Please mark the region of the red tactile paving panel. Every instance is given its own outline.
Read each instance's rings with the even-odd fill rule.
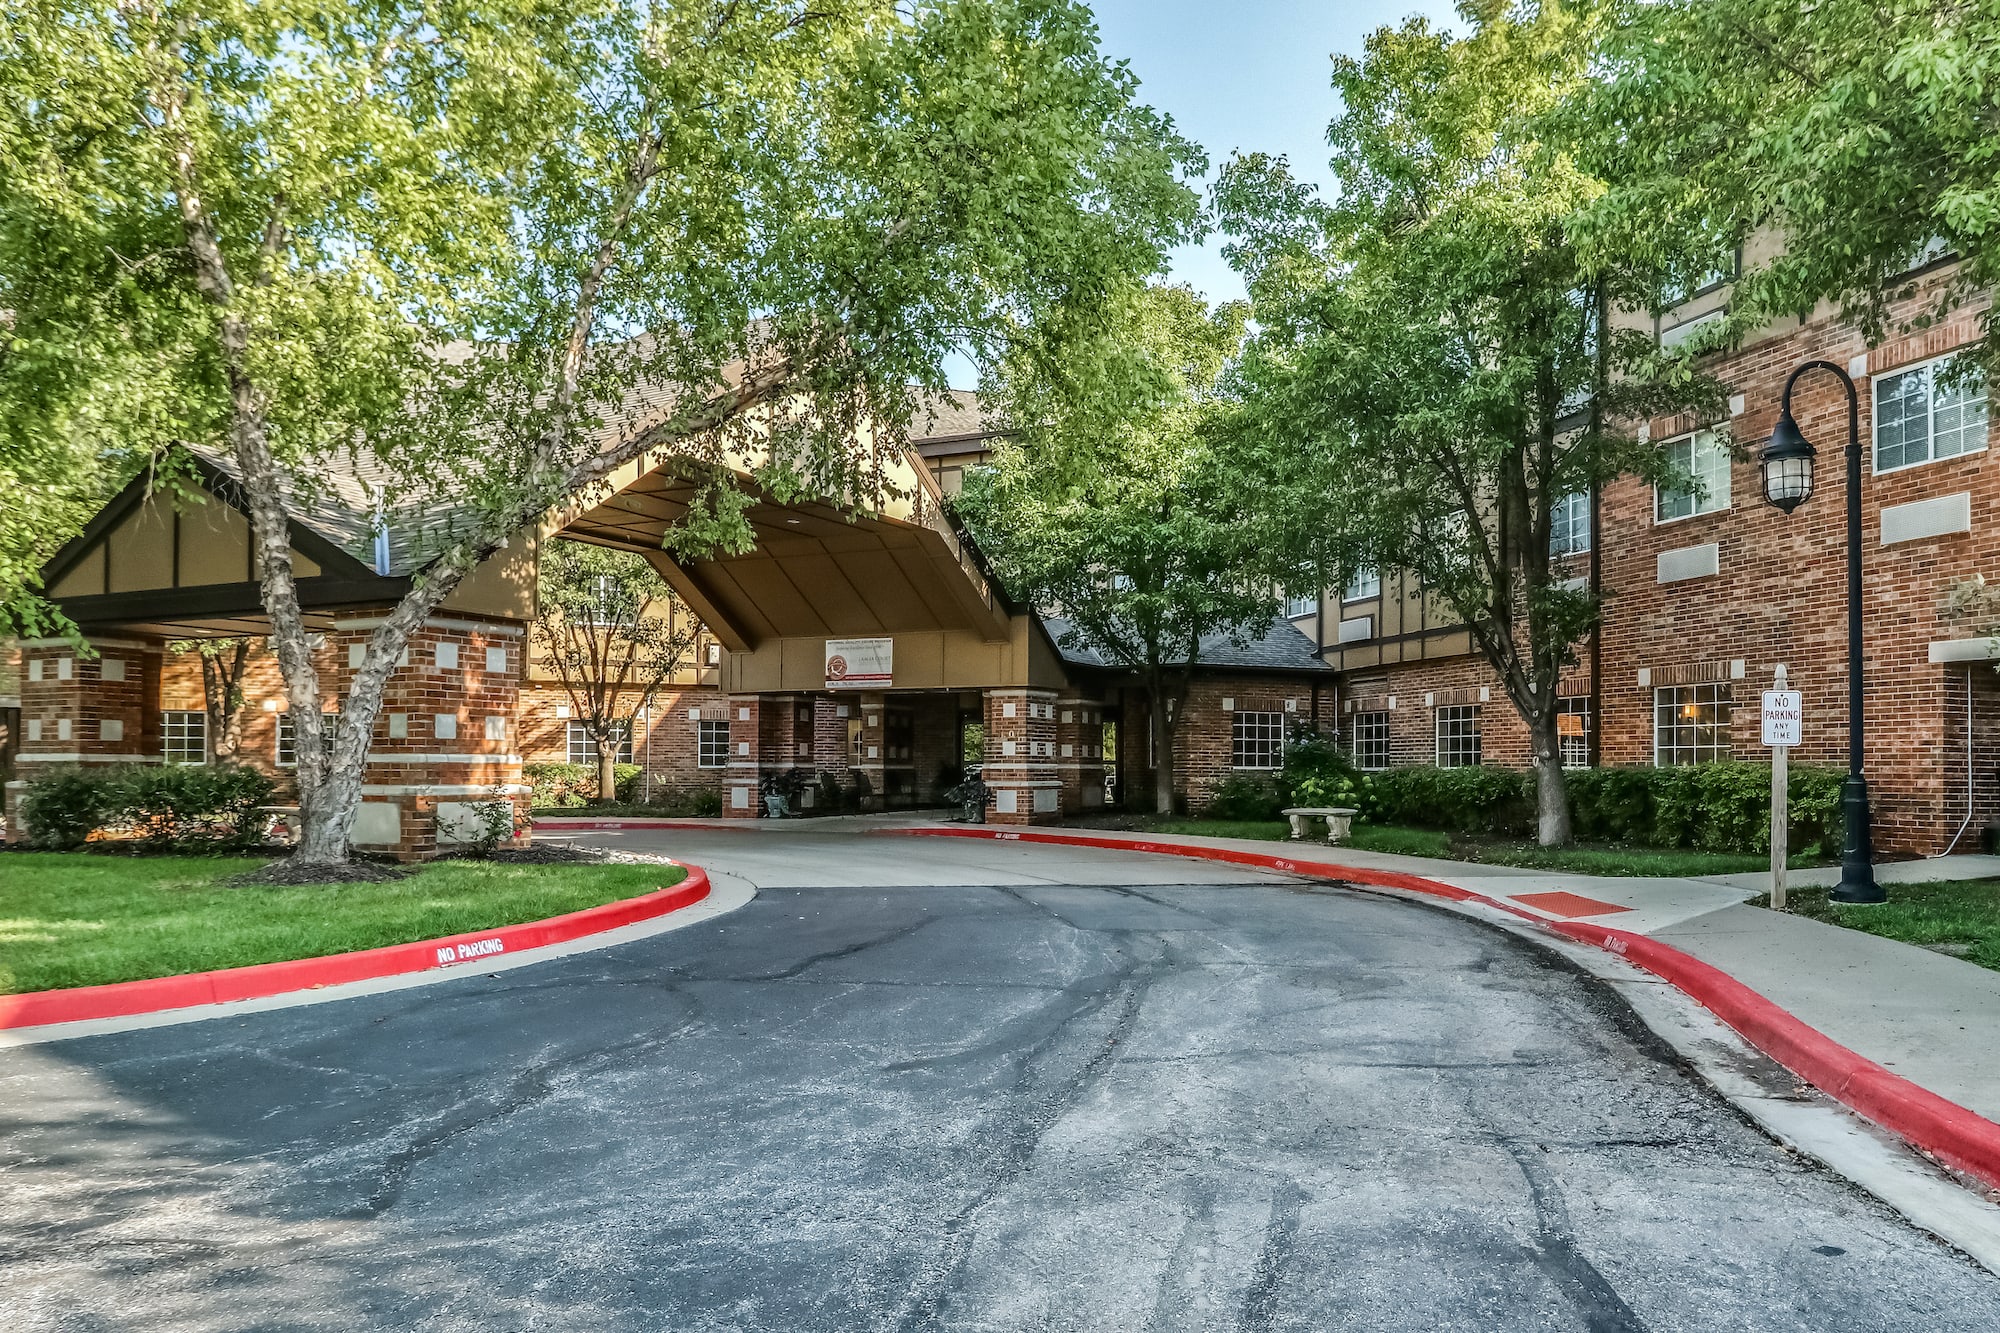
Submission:
[[[1631,908],[1567,892],[1558,891],[1517,895],[1511,895],[1512,899],[1550,915],[1568,918],[1587,917],[1629,911]]]

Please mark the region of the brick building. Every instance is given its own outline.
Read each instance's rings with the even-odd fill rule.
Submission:
[[[2000,690],[1992,641],[1948,620],[1941,605],[1948,587],[1992,568],[2000,554],[2000,467],[1992,460],[1985,386],[1950,377],[1951,353],[1980,337],[1981,305],[1873,345],[1828,307],[1765,327],[1702,365],[1728,388],[1728,415],[1716,421],[1662,417],[1639,430],[1706,485],[1662,490],[1628,477],[1568,503],[1555,537],[1578,577],[1599,579],[1605,613],[1595,643],[1578,644],[1576,668],[1563,683],[1566,761],[1620,766],[1769,758],[1759,741],[1758,700],[1780,662],[1804,697],[1806,728],[1795,761],[1846,762],[1845,391],[1832,374],[1808,374],[1794,393],[1795,416],[1820,453],[1815,496],[1789,518],[1763,503],[1756,452],[1775,427],[1784,380],[1802,362],[1820,358],[1846,368],[1858,385],[1863,452],[1866,756],[1880,848],[1927,854],[1963,845],[2000,816]],[[1385,572],[1289,607],[1342,675],[1342,738],[1366,768],[1415,763],[1526,765],[1528,734],[1466,635],[1407,579]],[[1647,322],[1667,345],[1725,312],[1731,288],[1721,281]],[[1916,271],[1891,328],[1912,323],[1948,267]]]
[[[881,493],[865,508],[765,496],[741,473],[758,542],[749,553],[680,560],[662,550],[662,534],[686,510],[695,484],[664,460],[641,459],[623,468],[588,506],[554,516],[477,569],[421,629],[391,680],[368,760],[354,840],[361,848],[415,858],[474,835],[481,810],[498,800],[527,805],[526,763],[594,760],[567,693],[532,651],[539,551],[549,541],[578,540],[643,555],[673,589],[676,610],[701,622],[693,663],[634,717],[628,757],[642,768],[640,797],[711,789],[728,817],[758,816],[760,786],[777,774],[842,786],[872,809],[936,804],[979,756],[995,822],[1046,822],[1152,788],[1148,748],[1117,739],[1144,736],[1143,699],[1132,680],[1058,644],[1041,615],[1008,599],[943,506],[943,494],[987,449],[974,399],[960,394],[940,403],[922,437],[890,455]],[[253,638],[268,631],[252,566],[249,526],[227,455],[188,449],[195,484],[171,495],[136,479],[45,567],[45,586],[93,649],[54,639],[20,644],[18,712],[0,717],[15,752],[7,785],[10,837],[21,833],[15,802],[30,778],[65,766],[202,761],[215,754],[194,641]],[[294,506],[293,557],[328,706],[336,705],[373,629],[431,559],[426,534],[450,530],[448,501],[385,518],[376,507],[383,477],[335,477],[311,505]],[[1332,711],[1331,674],[1296,627],[1280,620],[1247,649],[1218,645],[1187,700],[1175,787],[1197,809],[1221,774],[1275,769],[1285,724]],[[283,778],[296,759],[276,662],[260,648],[247,661],[239,758]]]

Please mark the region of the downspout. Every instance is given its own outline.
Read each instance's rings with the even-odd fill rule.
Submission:
[[[1973,820],[1975,808],[1974,707],[1973,669],[1969,666],[1966,673],[1967,693],[1966,787],[1967,801],[1967,812],[1964,820],[1940,856],[1950,856]]]
[[[1600,516],[1600,485],[1594,481],[1590,488],[1589,519],[1591,530],[1588,577],[1591,595],[1598,612],[1592,622],[1590,649],[1591,679],[1587,720],[1586,755],[1588,766],[1594,769],[1601,767],[1601,738],[1604,730],[1602,648],[1602,576]]]

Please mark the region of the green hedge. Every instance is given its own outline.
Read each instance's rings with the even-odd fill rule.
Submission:
[[[151,850],[222,850],[256,845],[262,841],[265,821],[257,808],[271,803],[276,784],[255,769],[231,765],[134,765],[103,769],[60,771],[32,781],[22,797],[21,814],[29,842],[40,849],[69,850],[83,845],[93,833],[102,832],[134,839]]]
[[[1717,851],[1756,853],[1769,851],[1770,766],[1751,762],[1729,762],[1697,766],[1581,770],[1568,774],[1575,833],[1582,839]],[[1839,789],[1845,773],[1837,768],[1801,765],[1791,767],[1788,805],[1791,850],[1799,855],[1822,856],[1838,846],[1840,833]]]
[[[550,762],[524,764],[522,773],[532,787],[531,804],[534,808],[571,808],[583,806],[596,798],[599,785],[598,765]],[[614,766],[616,802],[630,804],[637,800],[643,768],[634,764],[618,764]]]
[[[1756,854],[1769,850],[1770,767],[1762,763],[1728,762],[1700,766],[1611,768],[1570,771],[1567,778],[1575,836],[1586,841]],[[1530,773],[1486,767],[1447,769],[1408,767],[1360,776],[1358,806],[1368,821],[1506,836],[1531,836],[1535,827],[1535,793]],[[1841,770],[1797,765],[1792,768],[1789,806],[1793,852],[1820,856],[1838,844]]]

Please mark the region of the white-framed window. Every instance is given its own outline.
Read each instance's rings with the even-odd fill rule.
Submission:
[[[1284,738],[1284,713],[1238,711],[1233,714],[1232,765],[1235,769],[1274,770],[1282,766]]]
[[[1730,503],[1731,456],[1727,445],[1713,430],[1702,430],[1667,442],[1662,446],[1671,467],[1690,478],[1684,489],[1666,484],[1656,488],[1656,522],[1664,522],[1727,509]]]
[[[207,761],[207,714],[203,711],[170,710],[162,713],[162,751],[164,763],[171,765],[198,765]]]
[[[1592,542],[1590,497],[1588,491],[1580,491],[1561,498],[1551,509],[1550,555],[1554,557],[1574,555],[1589,551]]]
[[[277,714],[276,725],[275,764],[281,768],[292,768],[297,766],[296,729],[289,712]],[[322,748],[329,756],[333,750],[334,735],[340,714],[336,711],[328,711],[323,714],[322,727]]]
[[[1436,708],[1435,717],[1436,766],[1442,768],[1477,766],[1482,763],[1481,710],[1479,705],[1457,705]]]
[[[1348,578],[1342,589],[1342,600],[1348,602],[1372,599],[1381,594],[1381,582],[1378,570],[1372,567],[1362,567]]]
[[[598,762],[595,747],[591,741],[586,724],[572,719],[566,725],[566,760],[572,764],[594,765]],[[633,739],[630,721],[616,724],[618,739],[614,763],[633,764]]]
[[[1988,442],[1988,398],[1983,376],[1976,369],[1954,375],[1954,358],[1950,357],[1874,377],[1874,470],[1879,473],[1985,450]]]
[[[727,766],[730,748],[729,737],[730,726],[727,720],[702,720],[697,723],[697,767],[705,769],[719,769]]]
[[[1590,763],[1590,743],[1592,720],[1589,696],[1569,696],[1558,699],[1557,730],[1562,766],[1570,769],[1587,768]]]
[[[1284,614],[1287,619],[1297,619],[1313,615],[1319,608],[1319,594],[1315,592],[1298,593],[1286,592]]]
[[[1731,759],[1730,727],[1732,708],[1732,686],[1727,683],[1709,683],[1655,688],[1654,761],[1656,766],[1693,765]]]
[[[1351,749],[1356,768],[1365,771],[1380,771],[1389,768],[1390,752],[1390,735],[1389,714],[1385,711],[1371,711],[1354,714],[1351,723]]]

